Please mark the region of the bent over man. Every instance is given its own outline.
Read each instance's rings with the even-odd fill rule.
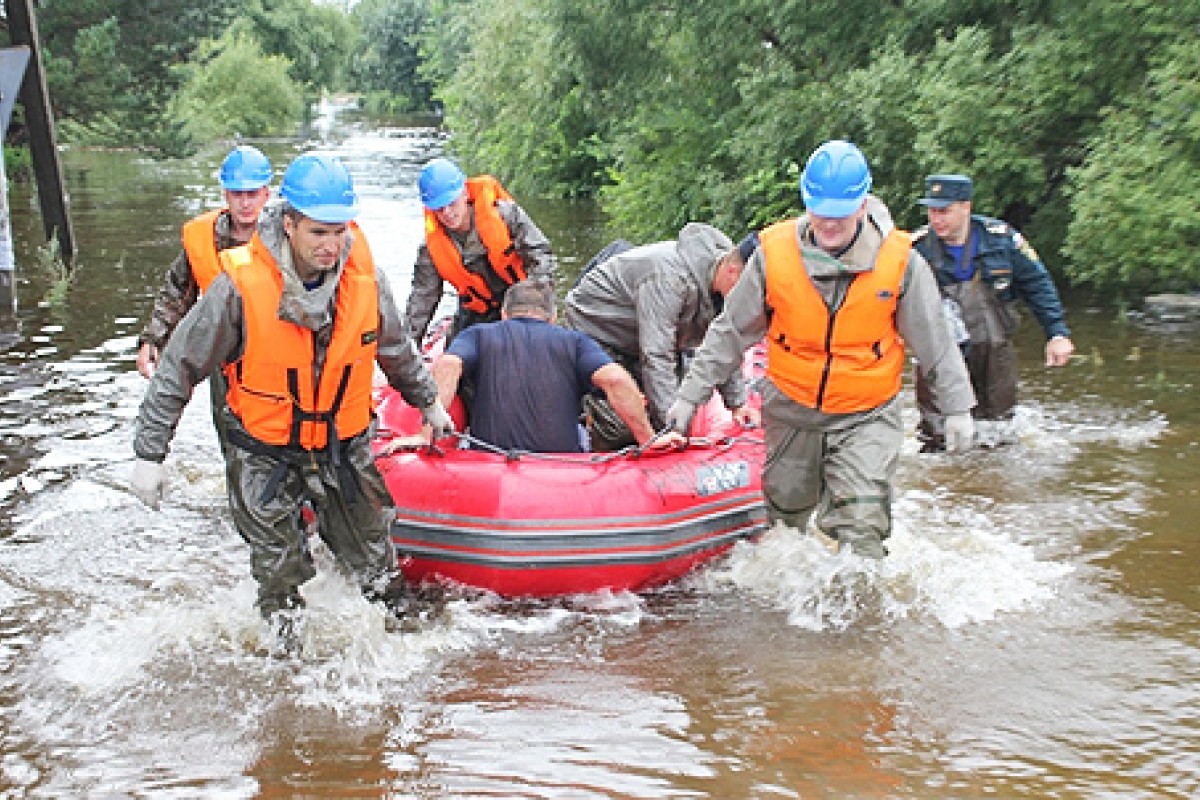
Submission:
[[[861,555],[878,558],[887,554],[882,542],[891,534],[892,484],[903,439],[899,394],[907,344],[946,405],[948,448],[964,449],[970,444],[974,426],[969,412],[974,402],[962,356],[946,329],[936,285],[905,231],[885,230],[867,210],[871,176],[865,157],[854,144],[836,139],[820,145],[808,160],[799,185],[807,214],[772,225],[760,232],[760,244],[697,352],[667,417],[674,428],[686,433],[696,409],[717,385],[740,369],[744,351],[766,335],[768,355],[762,410],[767,450],[762,484],[770,520],[804,530],[811,518],[820,532]]]
[[[435,158],[422,168],[418,182],[420,196],[425,209],[425,239],[418,249],[407,312],[411,333],[420,344],[442,295],[443,281],[454,286],[459,298],[459,309],[449,338],[471,325],[500,319],[501,300],[510,285],[526,279],[538,279],[553,285],[557,262],[546,237],[494,176],[484,175],[469,178],[450,159]]]
[[[742,272],[742,261],[735,246],[723,232],[708,224],[692,222],[681,228],[677,240],[657,242],[620,251],[585,272],[565,300],[565,325],[589,335],[635,377],[645,395],[649,417],[656,430],[663,428],[666,411],[674,400],[686,352],[700,344],[707,329]],[[613,450],[635,442],[635,438],[604,401],[589,397],[585,403],[593,446],[598,450]],[[719,383],[722,400],[741,423],[758,423],[757,411],[746,406],[747,388],[739,370]]]
[[[352,223],[359,207],[350,174],[338,160],[329,156],[301,155],[287,168],[280,187],[284,203],[267,208],[258,233],[247,245],[222,253],[223,269],[169,340],[139,411],[133,448],[138,458],[132,477],[134,494],[156,509],[165,488],[164,458],[184,408],[197,382],[215,369],[222,369],[229,384],[223,410],[228,426],[229,498],[236,527],[250,548],[251,571],[258,584],[257,606],[264,617],[304,606],[299,587],[314,575],[304,516],[313,514],[321,537],[350,576],[372,599],[383,596],[392,580],[396,564],[383,513],[390,498],[368,444],[373,431],[372,372],[377,362],[389,381],[441,436],[453,425],[437,398],[435,385],[410,338],[382,273],[377,272],[365,237]]]

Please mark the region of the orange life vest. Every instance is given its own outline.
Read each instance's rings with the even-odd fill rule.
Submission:
[[[204,292],[220,272],[221,268],[216,245],[216,223],[221,214],[228,210],[223,208],[201,214],[185,223],[182,228],[182,243],[194,277],[201,292]]]
[[[872,270],[855,275],[840,308],[832,313],[803,266],[794,219],[774,224],[762,232],[760,238],[765,257],[766,297],[773,314],[767,335],[768,349],[767,376],[790,398],[807,407],[835,414],[858,412],[877,407],[895,396],[900,388],[905,361],[903,343],[896,328],[895,313],[912,243],[906,232],[895,230],[885,238]]]
[[[352,437],[367,429],[372,413],[372,382],[380,321],[375,266],[364,237],[352,223],[353,243],[338,284],[333,333],[318,384],[314,376],[314,332],[276,317],[283,286],[283,279],[275,260],[256,234],[249,244],[221,252],[221,261],[242,296],[245,331],[244,351],[240,359],[224,368],[229,384],[226,402],[252,436],[266,444],[298,446],[310,450],[327,447],[331,425],[338,440]]]
[[[511,233],[496,206],[498,200],[512,200],[511,196],[494,177],[487,174],[466,179],[466,192],[474,208],[475,227],[486,250],[491,268],[506,284],[511,285],[525,279],[526,273],[524,262],[514,247]],[[476,313],[485,314],[498,308],[499,303],[484,277],[470,271],[464,266],[461,253],[433,212],[425,209],[425,242],[431,258],[441,277],[455,287],[459,294],[462,306]]]

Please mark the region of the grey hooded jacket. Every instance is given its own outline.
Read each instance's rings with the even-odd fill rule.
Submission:
[[[161,462],[166,456],[177,425],[195,386],[213,371],[237,360],[244,350],[245,334],[242,299],[232,280],[224,272],[217,277],[172,333],[143,399],[135,430],[134,449],[139,458]],[[281,203],[266,208],[260,220],[258,236],[273,255],[285,279],[279,307],[280,318],[316,332],[332,327],[337,288],[349,249],[349,240],[341,258],[319,288],[307,291],[292,267],[291,249],[283,231]],[[427,408],[437,397],[436,387],[395,305],[386,277],[377,270],[380,322],[376,360],[391,385],[402,393],[405,400],[417,408]],[[326,352],[320,344],[315,355],[318,375]]]
[[[565,321],[568,326],[588,334],[606,348],[640,365],[639,383],[646,396],[650,418],[656,429],[665,422],[665,413],[675,399],[678,386],[677,370],[682,352],[699,345],[719,309],[711,287],[718,261],[735,245],[717,228],[703,223],[689,223],[681,229],[677,240],[644,245],[622,252],[588,271],[565,298]],[[739,371],[718,383],[726,407],[734,409],[745,403],[747,390]]]

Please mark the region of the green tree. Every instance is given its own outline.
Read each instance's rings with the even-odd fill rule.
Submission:
[[[571,93],[569,74],[562,69],[563,58],[552,40],[552,30],[539,10],[543,0],[513,0],[507,3],[485,5],[476,9],[473,18],[478,24],[471,33],[469,49],[471,57],[458,63],[454,78],[441,94],[448,118],[454,119],[453,149],[465,155],[464,167],[496,173],[515,191],[562,195],[573,193],[568,181],[573,172],[563,154],[561,121],[572,105],[562,97]]]
[[[242,0],[243,9],[233,27],[235,32],[248,33],[258,41],[266,54],[284,56],[290,63],[289,76],[303,88],[309,99],[316,99],[322,90],[331,90],[338,86],[346,59],[351,55],[354,43],[353,28],[346,14],[336,7],[307,0]]]
[[[1129,96],[1126,103],[1108,113],[1084,163],[1070,173],[1072,218],[1067,243],[1072,278],[1103,287],[1121,289],[1123,294],[1134,296],[1158,289],[1190,290],[1200,287],[1200,181],[1200,46],[1194,38],[1185,38],[1160,53],[1160,65],[1148,74],[1144,90]]]
[[[352,9],[351,20],[357,27],[359,38],[349,65],[349,77],[356,90],[369,93],[380,98],[377,104],[401,112],[433,110],[433,85],[420,72],[421,63],[420,36],[429,23],[429,0],[362,0]]]
[[[182,106],[174,99],[185,81],[196,81],[225,44],[197,55],[202,42],[218,41],[228,31],[258,43],[262,54],[286,58],[290,86],[301,86],[305,100],[314,100],[321,91],[337,87],[346,59],[353,55],[352,29],[344,10],[313,0],[113,0],[47,0],[39,4],[38,14],[51,100],[65,140],[139,147],[166,155],[184,154],[193,148],[200,131],[223,129],[224,125],[189,123],[188,129],[170,114]],[[202,81],[189,89],[191,101],[199,85],[215,85]],[[277,76],[272,71],[261,82],[275,81]],[[291,87],[284,99],[290,103]]]
[[[52,96],[57,112],[69,118],[84,120],[95,118],[117,110],[128,110],[112,107],[113,98],[126,98],[132,84],[132,71],[120,60],[119,51],[121,31],[116,17],[109,18],[78,31],[72,43],[70,52],[60,57],[50,55],[44,60],[49,82],[58,89]]]
[[[45,0],[37,9],[50,95],[56,118],[63,123],[63,138],[82,137],[95,143],[138,146],[168,154],[183,152],[188,146],[178,124],[163,115],[169,100],[179,86],[174,68],[186,62],[203,38],[218,36],[239,12],[239,4],[209,0]]]
[[[1089,283],[1195,285],[1193,204],[1135,236],[1133,211],[1145,198],[1196,185],[1196,135],[1190,110],[1196,108],[1200,0],[1032,0],[1015,4],[979,0],[658,0],[515,0],[502,4],[463,0],[430,0],[430,21],[421,34],[422,73],[435,83],[455,149],[465,160],[510,177],[527,192],[598,196],[619,234],[639,239],[669,236],[688,218],[713,222],[734,236],[799,210],[797,179],[805,157],[824,139],[849,138],[862,146],[872,165],[876,190],[906,227],[924,222],[915,202],[927,172],[962,171],[975,178],[977,210],[1007,219],[1029,235],[1052,269]],[[1122,248],[1120,259],[1098,257],[1122,245],[1114,230],[1136,245]]]
[[[302,87],[290,77],[290,62],[280,55],[264,55],[257,41],[247,34],[230,31],[217,40],[203,43],[195,60],[186,67],[187,77],[170,107],[170,115],[184,123],[186,132],[196,141],[206,142],[234,136],[261,137],[284,134],[294,130],[303,117],[305,106]]]

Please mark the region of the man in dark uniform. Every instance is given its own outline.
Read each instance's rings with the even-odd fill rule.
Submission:
[[[1035,250],[1019,232],[1001,220],[972,213],[973,183],[964,175],[946,174],[927,176],[925,196],[917,202],[927,207],[929,225],[914,232],[914,247],[932,267],[946,305],[961,316],[969,337],[965,350],[968,369],[977,401],[973,414],[977,420],[1010,420],[1017,402],[1018,367],[1013,339],[1018,324],[1017,299],[1024,301],[1046,334],[1045,366],[1065,366],[1074,350],[1058,291]],[[923,443],[922,453],[945,450],[944,418],[927,380],[918,372],[916,383],[917,401],[921,416],[917,434]]]

